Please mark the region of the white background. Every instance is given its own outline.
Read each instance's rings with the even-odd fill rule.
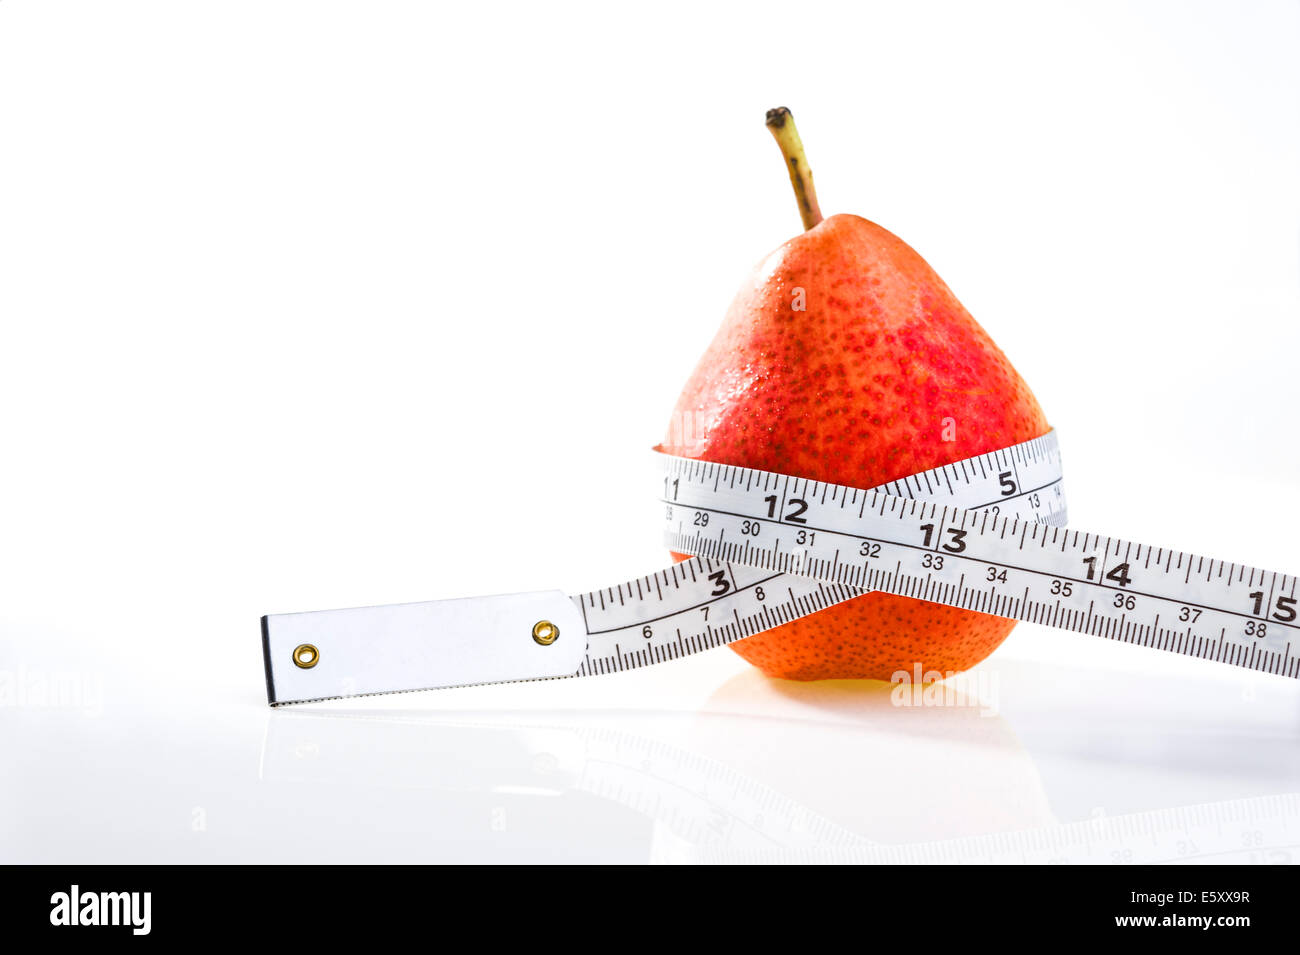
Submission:
[[[1034,829],[1056,834],[1055,858],[1280,858],[1300,837],[1273,796],[1300,791],[1300,690],[1289,682],[1025,625],[981,668],[977,705],[901,710],[873,685],[768,683],[726,650],[627,676],[431,693],[268,711],[256,622],[263,613],[559,587],[572,592],[628,578],[665,562],[641,476],[679,390],[749,266],[799,229],[796,209],[762,113],[784,103],[796,112],[826,212],[859,212],[900,234],[925,256],[1011,357],[1062,434],[1074,525],[1296,572],[1300,446],[1295,414],[1300,343],[1300,7],[1297,3],[657,4],[198,3],[0,4],[0,691],[0,861],[690,859],[730,851],[945,844],[948,857],[984,857],[990,844],[949,840]],[[577,531],[559,525],[567,480],[580,471],[605,479]],[[1132,814],[1189,832],[1196,847],[1112,820]],[[38,696],[55,679],[77,691],[60,702]],[[495,551],[486,531],[506,531],[516,551]]]

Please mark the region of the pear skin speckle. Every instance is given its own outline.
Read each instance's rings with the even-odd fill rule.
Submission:
[[[664,448],[682,456],[865,488],[1041,436],[1051,429],[1041,408],[1018,372],[927,263],[900,238],[862,217],[837,214],[788,242],[763,260],[732,303],[722,325],[680,395]],[[874,592],[731,645],[736,652],[770,676],[801,680],[865,678],[888,680],[898,671],[961,671],[984,659],[1010,634],[1014,620]]]

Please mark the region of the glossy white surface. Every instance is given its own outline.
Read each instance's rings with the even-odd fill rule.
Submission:
[[[1297,688],[1218,667],[1172,666],[1138,651],[1023,626],[1011,642],[938,705],[898,707],[884,685],[772,683],[724,650],[646,671],[607,678],[429,692],[269,710],[262,703],[255,659],[237,680],[202,680],[199,653],[174,653],[175,692],[130,683],[118,669],[86,674],[84,707],[31,705],[1,710],[11,771],[5,793],[3,844],[7,861],[488,860],[691,861],[720,858],[841,858],[964,861],[1293,861],[1300,840]]]
[[[798,115],[825,209],[865,213],[916,245],[1008,353],[1061,432],[1072,525],[1289,572],[1300,571],[1296,358],[1300,353],[1300,128],[1297,6],[853,4],[800,7],[804,46],[780,28],[790,8],[514,6],[232,4],[0,4],[0,443],[0,862],[395,860],[682,861],[723,858],[979,859],[1288,861],[1299,855],[1300,685],[1026,625],[939,705],[896,706],[878,685],[769,683],[725,649],[630,675],[408,694],[272,711],[265,704],[258,622],[262,614],[556,588],[573,593],[661,567],[656,511],[643,480],[675,396],[748,268],[798,227],[762,110],[785,101]],[[605,473],[579,537],[561,536],[551,516],[572,462]],[[517,545],[501,554],[477,542],[487,518]],[[536,491],[524,500],[509,491],[525,467]]]

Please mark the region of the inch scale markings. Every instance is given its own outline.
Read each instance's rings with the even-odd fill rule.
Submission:
[[[762,501],[735,488],[743,481],[726,481],[728,474],[747,470],[718,466],[722,478],[711,492],[701,484],[713,475],[668,457],[663,464],[670,480],[681,477],[668,500],[665,538],[671,547],[719,561],[753,560],[725,538],[743,528],[750,536],[746,548],[765,553],[764,567],[867,591],[876,590],[972,609],[1295,678],[1300,675],[1300,662],[1290,646],[1299,631],[1295,576],[1248,568],[1249,592],[1203,569],[1216,561],[1179,551],[1167,551],[1164,566],[1150,564],[1151,547],[1013,516],[990,517],[988,512],[868,491],[856,515],[825,503],[831,486],[782,476],[787,492],[802,495],[807,504],[796,525],[785,516],[765,513]]]
[[[674,660],[762,632],[874,590],[921,599],[1293,678],[1300,677],[1300,660],[1291,648],[1299,632],[1296,577],[1067,528],[1060,456],[1055,433],[866,490],[751,469],[660,455],[665,538],[670,548],[695,557],[643,577],[571,597],[555,591],[263,617],[263,646],[271,705],[421,689],[614,673]],[[560,635],[539,641],[536,628],[545,624]],[[306,667],[295,656],[306,646],[315,652]]]
[[[702,555],[639,580],[643,583],[656,577],[673,582],[644,603],[610,612],[596,591],[572,598],[587,616],[588,652],[577,676],[609,673],[614,661],[633,647],[654,648],[677,657],[731,643],[864,594],[866,590],[850,581],[817,579],[785,572],[800,549],[799,533],[821,533],[809,524],[810,507],[852,516],[875,504],[874,492],[664,455],[663,491],[666,496],[695,488],[711,499],[724,494],[759,503],[759,516],[737,510],[730,525],[720,526],[711,509],[707,524],[680,500],[660,499],[669,525],[676,521],[676,535],[667,541],[673,551]],[[1055,432],[1011,448],[965,460],[895,481],[878,489],[884,497],[901,502],[924,497],[1035,522],[1063,523],[1065,511],[1060,455]],[[776,522],[794,530],[791,539],[763,536],[765,526]],[[1031,484],[1026,490],[1019,482],[1018,469]],[[720,559],[708,550],[719,547],[726,552]],[[833,555],[828,567],[840,567]]]

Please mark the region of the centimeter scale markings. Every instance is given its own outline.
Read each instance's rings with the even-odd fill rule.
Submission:
[[[807,525],[809,508],[825,505],[837,491],[835,486],[791,479],[766,472],[719,466],[661,454],[668,545],[674,550],[701,556],[623,584],[574,597],[588,630],[588,651],[577,676],[604,674],[654,664],[733,642],[861,595],[867,590],[853,582],[789,573],[781,538],[762,529],[782,524],[791,529],[790,546],[806,546],[819,531]],[[875,489],[898,500],[931,499],[959,508],[980,508],[995,516],[1009,515],[1032,522],[1064,523],[1066,512],[1059,447],[1055,431],[1037,439],[900,479]],[[728,541],[728,528],[709,506],[689,507],[682,496],[697,486],[709,496],[739,491],[758,500],[758,514],[725,514],[739,521]]]
[[[661,455],[664,536],[670,549],[696,557],[623,584],[569,597],[554,591],[263,617],[263,643],[271,705],[358,695],[499,682],[606,674],[661,663],[750,636],[873,590],[922,599],[1294,678],[1300,677],[1300,659],[1291,646],[1299,630],[1297,577],[1067,528],[1059,448],[1054,431],[1040,438],[864,490],[745,468]]]
[[[673,549],[816,579],[823,583],[908,596],[1292,677],[1300,676],[1300,662],[1292,649],[1297,623],[1297,577],[1022,518],[893,495],[881,490],[865,491],[769,473],[672,458],[666,460],[666,538]]]

